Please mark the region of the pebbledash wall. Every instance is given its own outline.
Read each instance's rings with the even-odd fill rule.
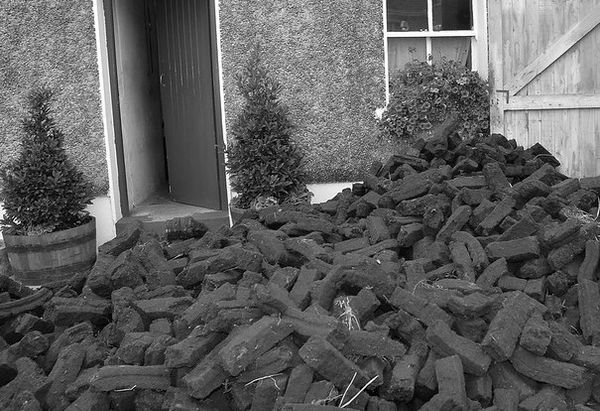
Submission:
[[[21,134],[21,121],[25,114],[25,96],[35,86],[47,85],[55,91],[54,112],[55,120],[65,134],[65,147],[71,159],[80,169],[92,184],[96,197],[88,210],[97,217],[97,236],[99,243],[114,237],[114,223],[108,196],[109,188],[105,142],[99,89],[98,66],[92,1],[38,0],[1,0],[0,8],[0,168],[18,153]],[[0,217],[2,212],[0,199]]]
[[[363,0],[338,0],[334,1],[314,0],[221,0],[219,4],[220,39],[226,125],[231,124],[242,103],[233,78],[244,64],[250,50],[256,43],[260,44],[263,60],[273,76],[283,84],[282,99],[289,107],[291,118],[296,126],[295,139],[306,155],[306,167],[312,183],[359,180],[375,159],[386,159],[396,146],[378,138],[375,111],[386,104],[385,88],[386,84],[384,54],[383,1]]]

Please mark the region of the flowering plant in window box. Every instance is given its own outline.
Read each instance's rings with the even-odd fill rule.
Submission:
[[[489,94],[487,84],[477,73],[454,61],[444,59],[431,65],[426,62],[413,61],[393,75],[390,85],[390,101],[379,122],[383,134],[392,138],[410,141],[419,136],[427,135],[436,126],[440,124],[450,115],[458,117],[458,133],[463,138],[471,138],[489,133]]]

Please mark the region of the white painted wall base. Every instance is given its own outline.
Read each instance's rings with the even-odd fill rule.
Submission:
[[[114,238],[116,234],[115,229],[115,222],[113,219],[110,198],[106,195],[101,197],[97,197],[92,200],[92,204],[86,208],[96,219],[96,232],[97,244],[98,246]],[[2,204],[0,202],[0,218],[2,218],[3,214]],[[0,237],[1,239],[1,232]]]
[[[307,185],[308,190],[314,194],[311,200],[311,204],[316,204],[328,201],[341,191],[346,188],[352,188],[353,182],[342,182],[338,183],[333,183],[311,184]]]

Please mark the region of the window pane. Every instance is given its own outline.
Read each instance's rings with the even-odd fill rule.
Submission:
[[[471,30],[473,25],[472,21],[471,0],[434,0],[433,5],[433,31],[452,30]]]
[[[391,77],[397,71],[404,68],[407,63],[414,60],[425,61],[426,59],[426,40],[423,38],[388,38],[388,58],[389,72]]]
[[[432,59],[434,63],[445,57],[447,59],[457,61],[470,68],[471,68],[471,37],[462,37],[454,38],[448,37],[450,38],[432,38]]]
[[[391,32],[406,31],[419,31],[428,29],[427,6],[427,0],[387,0],[387,30]]]

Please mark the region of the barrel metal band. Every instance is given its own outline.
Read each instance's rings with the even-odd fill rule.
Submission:
[[[93,231],[82,235],[66,239],[59,242],[54,243],[46,245],[36,244],[26,244],[12,245],[6,244],[6,251],[10,253],[42,252],[47,251],[52,251],[62,249],[67,245],[74,243],[85,243],[91,241],[95,239],[96,233]]]

